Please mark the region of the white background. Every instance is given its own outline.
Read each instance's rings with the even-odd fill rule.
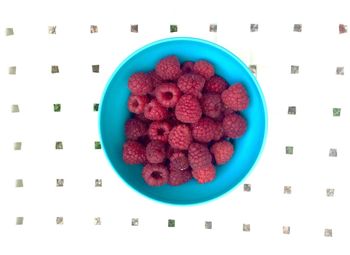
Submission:
[[[300,1],[172,1],[131,1],[21,1],[1,1],[0,8],[0,254],[134,254],[138,253],[169,254],[187,253],[248,254],[348,254],[350,250],[348,243],[350,225],[348,204],[350,192],[348,187],[350,108],[349,98],[350,42],[349,33],[339,34],[339,24],[350,26],[350,16],[345,2],[306,4]],[[252,192],[243,192],[243,185],[218,200],[198,206],[179,207],[153,202],[134,192],[119,179],[108,164],[101,150],[94,150],[94,142],[98,141],[97,112],[93,112],[93,104],[98,103],[106,82],[118,64],[133,51],[147,43],[169,36],[192,36],[210,40],[220,44],[236,54],[248,65],[257,65],[257,77],[266,98],[269,117],[268,138],[264,152],[258,164],[245,183],[251,184]],[[336,107],[342,109],[340,117],[333,117],[331,110]],[[294,155],[285,155],[285,146],[294,146]],[[170,33],[169,24],[178,24],[178,33]],[[291,65],[299,65],[299,74],[290,74]],[[289,106],[296,106],[297,115],[287,115]],[[23,179],[24,188],[15,188],[15,179]],[[330,148],[337,149],[338,157],[328,157]],[[131,24],[138,24],[139,33],[130,33]],[[293,24],[302,24],[302,32],[293,32]],[[51,74],[51,64],[59,66],[59,74]],[[61,112],[53,112],[53,103],[61,103]],[[64,150],[55,150],[55,141],[62,141]],[[176,228],[168,228],[168,219],[176,219]],[[250,32],[250,24],[259,24],[258,32]],[[20,113],[11,113],[12,104],[19,105]],[[292,194],[283,194],[284,186],[292,186]],[[204,229],[204,221],[212,221],[213,229]],[[9,66],[16,66],[16,75],[8,75]],[[328,188],[335,189],[334,197],[325,196]],[[5,28],[13,28],[14,35],[6,37]],[[217,32],[209,32],[209,24],[217,24]],[[90,33],[90,25],[98,25],[98,33]],[[56,26],[56,34],[48,34],[48,26]],[[100,65],[100,73],[93,73],[91,65]],[[344,67],[344,75],[336,75],[336,67]],[[13,150],[14,142],[22,142],[21,150]],[[56,187],[56,179],[64,179],[64,187]],[[94,187],[95,179],[103,179],[102,187]],[[56,217],[64,217],[64,225],[56,225]],[[139,226],[131,226],[131,218],[139,218]],[[290,226],[290,235],[283,234],[282,226]],[[16,217],[24,217],[23,225],[16,225]],[[94,217],[100,217],[102,225],[94,225]],[[243,224],[250,224],[250,232],[243,232]],[[325,237],[325,229],[332,229],[332,237]]]

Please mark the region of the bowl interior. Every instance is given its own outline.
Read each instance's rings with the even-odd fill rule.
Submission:
[[[115,71],[109,81],[103,95],[100,106],[99,124],[102,146],[112,166],[125,182],[145,196],[163,202],[175,204],[191,204],[203,202],[220,196],[239,184],[242,180],[251,170],[259,156],[266,136],[267,121],[266,108],[262,92],[256,80],[247,67],[234,55],[220,46],[204,40],[192,38],[172,38],[155,42],[140,49],[127,58]],[[231,84],[237,82],[243,83],[247,90],[250,98],[250,104],[247,110],[243,111],[242,115],[246,118],[248,125],[247,131],[243,137],[234,141],[235,153],[232,159],[226,164],[217,168],[217,178],[212,182],[202,186],[194,181],[176,187],[167,185],[159,187],[150,187],[143,180],[141,176],[142,165],[126,165],[122,158],[122,146],[125,141],[124,130],[124,123],[131,116],[126,107],[129,94],[127,83],[129,76],[135,72],[152,70],[160,59],[168,55],[177,55],[181,61],[205,59],[213,63],[217,74],[225,78]]]

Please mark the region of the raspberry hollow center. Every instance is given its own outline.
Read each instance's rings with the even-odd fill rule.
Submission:
[[[153,173],[152,171],[151,177],[155,179],[161,179],[162,177],[162,176],[161,172],[155,171]]]
[[[165,131],[164,129],[157,129],[157,135],[161,136],[164,135]]]
[[[133,101],[132,106],[135,108],[137,108],[139,105],[138,101],[134,100],[136,101]]]
[[[166,92],[162,94],[163,99],[166,100],[171,100],[173,98],[173,94],[170,92]]]

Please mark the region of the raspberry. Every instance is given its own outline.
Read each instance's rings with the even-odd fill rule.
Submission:
[[[192,172],[193,177],[200,183],[203,184],[211,181],[214,180],[214,179],[216,175],[216,170],[214,166],[215,165],[210,164],[210,165],[201,168],[193,169]]]
[[[214,76],[215,73],[213,65],[207,61],[203,60],[198,60],[200,61],[195,62],[193,69],[194,73],[197,73],[203,76],[207,80],[213,76]]]
[[[166,118],[167,116],[167,111],[159,102],[154,99],[152,101],[146,105],[144,110],[144,114],[147,119],[154,120],[162,120]]]
[[[166,152],[165,143],[164,143],[160,141],[154,140],[149,142],[146,148],[146,154],[147,160],[151,163],[162,163],[164,160],[166,156]]]
[[[183,74],[187,73],[191,73],[193,70],[194,63],[190,61],[187,61],[183,63],[181,67],[182,72]]]
[[[143,168],[142,172],[142,176],[147,184],[151,186],[159,186],[163,185],[167,183],[169,178],[169,172],[166,166],[162,164],[146,164]]]
[[[192,125],[192,135],[193,139],[199,142],[207,143],[211,141],[214,137],[216,127],[217,127],[215,122],[212,119],[208,118],[202,118],[196,123]]]
[[[178,101],[181,95],[181,93],[178,87],[173,83],[162,83],[162,84],[158,86],[155,90],[155,95],[157,99],[158,102],[163,106],[168,108],[169,107],[174,107]]]
[[[149,74],[139,72],[132,75],[131,75],[128,81],[128,87],[131,92],[135,95],[145,95],[150,92],[151,92],[153,88],[152,84],[152,80]]]
[[[224,130],[222,124],[223,123],[217,122],[216,121],[216,126],[213,137],[213,140],[216,141],[220,140],[224,135]]]
[[[198,169],[202,168],[207,167],[211,164],[212,158],[212,157],[207,147],[202,144],[197,143],[193,143],[189,146],[188,153],[188,158],[190,165],[193,169]]]
[[[148,97],[144,95],[130,95],[129,99],[128,100],[128,108],[130,112],[137,114],[139,114],[143,112],[146,105],[149,101]]]
[[[134,141],[128,140],[130,141],[126,141],[123,146],[123,159],[126,164],[142,164],[146,162],[146,154],[145,147],[141,144],[135,141]]]
[[[190,170],[182,170],[184,171],[176,170],[170,170],[168,182],[169,185],[175,186],[183,184],[187,182],[192,179],[192,175]]]
[[[213,118],[217,118],[220,116],[222,108],[222,104],[220,95],[218,94],[204,94],[201,99],[200,101],[201,103],[203,114],[207,115],[209,117]]]
[[[204,87],[204,91],[206,92],[213,93],[217,93],[221,94],[224,90],[228,88],[228,83],[221,77],[216,75],[212,77],[211,77],[206,83]]]
[[[155,140],[165,142],[169,141],[168,140],[168,136],[170,132],[171,128],[171,126],[168,122],[162,121],[155,121],[151,123],[148,130],[148,135],[151,140]]]
[[[132,140],[136,140],[142,136],[146,135],[147,133],[147,125],[140,120],[136,119],[130,119],[126,121],[124,128],[125,128],[125,132],[126,138]]]
[[[171,147],[175,149],[186,150],[187,150],[192,141],[192,137],[190,128],[187,126],[183,124],[176,126],[171,130],[169,134],[168,141]]]
[[[246,109],[249,103],[249,99],[247,93],[245,89],[241,83],[237,83],[229,87],[229,88],[222,92],[221,97],[223,102],[228,108],[233,110],[236,111],[241,111]]]
[[[161,79],[166,80],[176,80],[181,74],[180,63],[177,57],[175,56],[168,56],[168,57],[161,59],[157,64],[155,69],[156,73]]]
[[[205,83],[205,79],[200,75],[196,74],[188,73],[183,75],[178,79],[178,80],[177,84],[179,88],[183,93],[187,94],[191,94],[196,96],[201,92],[203,88]]]
[[[134,115],[136,119],[137,119],[147,124],[151,122],[151,120],[150,120],[146,118],[145,119],[144,113],[139,113],[141,114],[136,114]]]
[[[225,135],[230,138],[237,138],[241,136],[245,133],[247,126],[246,120],[240,115],[233,113],[234,114],[226,115],[223,121],[223,127]]]
[[[169,159],[170,159],[170,163],[169,167],[171,171],[174,170],[185,170],[189,168],[189,164],[188,159],[185,153],[183,152],[174,152]]]
[[[162,79],[156,74],[155,70],[151,70],[153,71],[149,72],[149,74],[152,80],[152,83],[153,87],[156,87],[162,83]]]
[[[217,142],[211,146],[210,152],[212,153],[216,162],[216,164],[220,165],[224,164],[230,160],[234,152],[234,148],[232,144],[229,142],[225,140],[223,141]]]
[[[202,112],[200,104],[196,97],[192,95],[183,95],[179,100],[175,108],[175,114],[177,119],[185,123],[193,123],[197,122],[200,118],[202,114]]]

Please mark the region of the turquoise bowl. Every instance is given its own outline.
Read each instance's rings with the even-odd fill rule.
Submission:
[[[108,82],[102,96],[99,112],[99,129],[102,147],[112,167],[119,176],[133,189],[153,200],[171,204],[186,205],[201,203],[214,199],[237,187],[252,170],[261,154],[266,139],[267,129],[267,111],[263,94],[257,81],[247,66],[236,56],[226,49],[214,43],[202,39],[183,37],[169,38],[151,43],[134,52],[117,67]],[[129,93],[127,82],[130,75],[136,72],[152,70],[160,59],[169,55],[176,55],[181,61],[205,59],[213,63],[217,74],[225,78],[230,84],[241,82],[247,89],[250,99],[250,105],[242,114],[248,122],[247,132],[241,138],[234,140],[235,152],[234,156],[227,164],[217,167],[217,176],[215,180],[206,184],[199,184],[194,180],[179,186],[166,185],[159,187],[149,187],[141,177],[142,165],[126,165],[122,158],[122,146],[125,141],[124,130],[124,123],[130,116],[127,107]]]

